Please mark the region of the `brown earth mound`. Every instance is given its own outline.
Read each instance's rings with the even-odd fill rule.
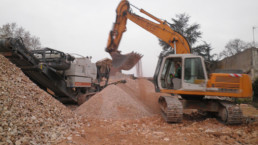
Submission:
[[[104,89],[99,93],[95,95],[88,101],[75,110],[76,113],[83,116],[92,118],[107,119],[116,119],[120,120],[127,119],[135,119],[153,115],[159,112],[159,108],[157,103],[159,94],[155,93],[154,89],[154,85],[149,81],[144,79],[133,80],[131,79],[127,79],[125,84],[110,85]]]
[[[137,80],[130,79],[126,79],[127,83],[123,84],[118,84],[118,86],[128,93],[133,95],[131,95],[131,96],[136,98],[139,102],[143,103],[146,109],[150,112],[156,114],[156,113],[160,113],[159,105],[158,104],[158,100],[159,96],[163,95],[167,95],[168,94],[160,93],[156,93],[155,91],[154,84],[148,80],[142,78],[140,79],[135,79]]]
[[[71,133],[73,129],[79,126],[79,120],[77,116],[62,104],[56,100],[51,96],[39,88],[24,75],[22,71],[13,64],[9,62],[6,58],[0,55],[0,117],[0,144],[14,144],[18,145],[23,144],[54,144],[60,140],[64,138],[67,133]]]
[[[88,117],[104,119],[135,119],[144,116],[148,116],[152,114],[146,110],[140,103],[140,102],[136,100],[116,85],[111,85],[107,87],[104,90],[99,93],[95,95],[88,101],[81,105],[75,112],[80,115]]]

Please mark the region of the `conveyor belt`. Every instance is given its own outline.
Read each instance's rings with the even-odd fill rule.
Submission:
[[[54,96],[57,97],[68,97],[76,102],[77,100],[76,96],[79,95],[71,88],[66,87],[66,83],[62,75],[57,72],[56,71],[56,70],[46,65],[41,64],[39,60],[29,51],[26,48],[23,43],[21,38],[7,38],[3,39],[0,39],[0,54],[2,54],[18,67],[35,83],[45,90],[49,89],[55,93]]]

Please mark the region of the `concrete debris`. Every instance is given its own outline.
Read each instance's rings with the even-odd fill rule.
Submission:
[[[54,144],[58,142],[64,138],[67,134],[71,134],[73,130],[77,127],[81,125],[79,117],[68,109],[62,104],[56,100],[51,96],[42,90],[24,75],[22,71],[13,64],[9,62],[6,58],[0,55],[0,117],[0,145],[2,142],[5,144]]]
[[[111,85],[107,87],[99,93],[95,95],[88,101],[83,104],[74,111],[80,115],[93,118],[108,119],[119,120],[132,119],[136,119],[140,118],[154,115],[159,113],[159,108],[157,103],[158,101],[158,93],[154,93],[154,85],[150,81],[143,79],[131,80],[133,79],[127,79],[125,84]],[[145,91],[148,90],[148,92]]]

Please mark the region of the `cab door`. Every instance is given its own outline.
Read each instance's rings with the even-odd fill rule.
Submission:
[[[178,55],[174,54],[172,55],[167,56],[163,57],[160,57],[158,62],[154,76],[154,82],[156,91],[159,92],[161,88],[162,89],[178,90],[182,88],[182,82],[181,75],[182,77],[182,72],[180,72],[180,76],[178,72],[176,76],[177,69],[176,64],[179,63],[181,64],[182,62],[182,55]],[[178,77],[179,76],[181,77]]]
[[[186,57],[184,58],[183,69],[183,77],[182,86],[182,90],[197,91],[204,91],[206,90],[207,76],[204,63],[203,58],[197,56],[195,57]]]

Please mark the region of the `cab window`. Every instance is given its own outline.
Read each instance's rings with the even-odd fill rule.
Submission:
[[[186,58],[185,61],[185,66],[184,81],[187,83],[198,84],[204,81],[205,79],[204,72],[201,60],[200,58]]]
[[[175,77],[176,78],[181,79],[181,67],[180,65],[182,61],[181,62],[181,58],[170,58],[166,59],[164,66],[161,73],[161,86],[164,88],[173,89],[175,85],[172,81]],[[180,66],[180,70],[179,68],[178,66]]]

